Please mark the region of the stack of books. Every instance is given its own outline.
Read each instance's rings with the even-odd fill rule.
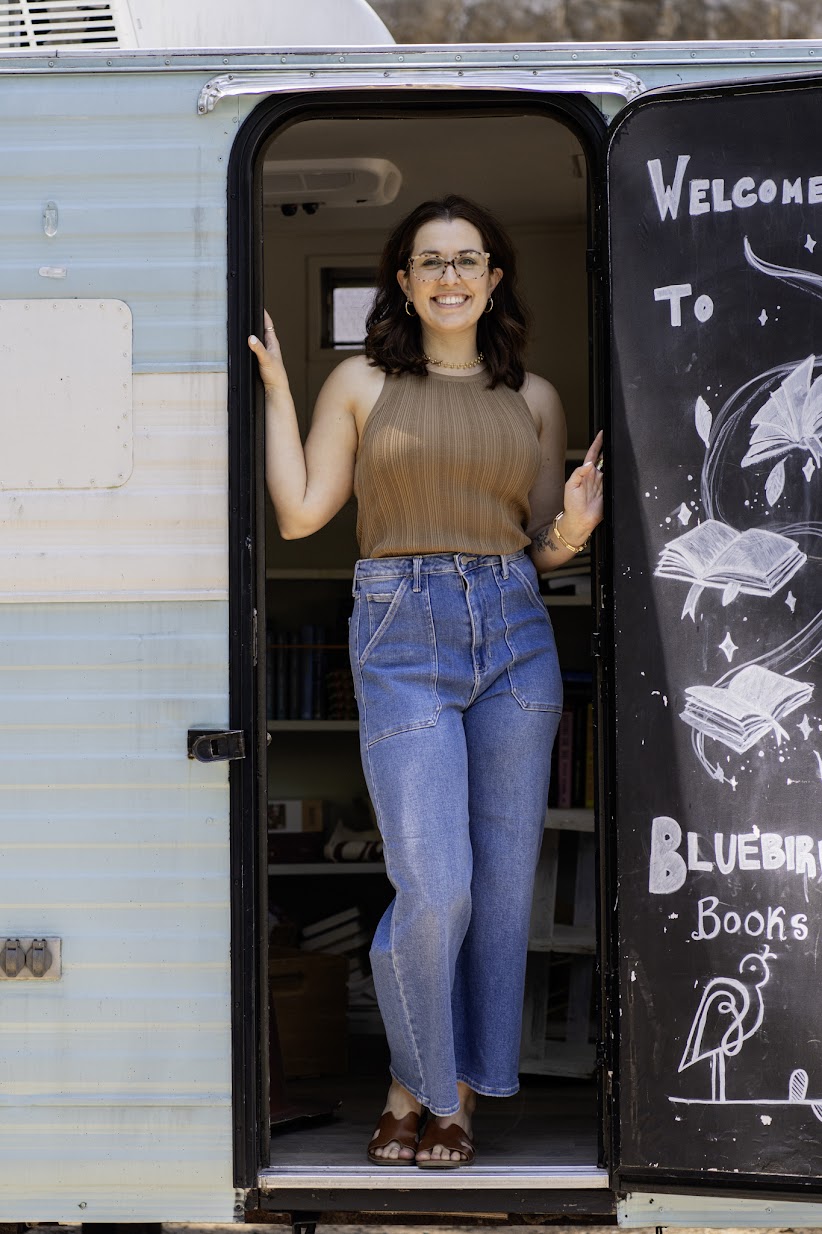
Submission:
[[[365,928],[361,910],[355,906],[322,919],[303,928],[300,945],[303,950],[347,956],[349,965],[348,990],[348,1020],[351,1031],[359,1033],[382,1033],[382,1022],[378,1010],[373,980],[367,963],[367,953],[371,940],[371,932]]]
[[[304,624],[297,630],[282,631],[270,627],[267,638],[267,717],[271,720],[334,720],[357,719],[357,712],[352,677],[348,660],[347,644],[338,633],[329,638],[327,629],[322,625]]]
[[[549,808],[567,809],[572,808],[594,808],[594,752],[593,727],[592,674],[584,672],[563,674],[564,705],[552,754],[551,778],[548,803]]]

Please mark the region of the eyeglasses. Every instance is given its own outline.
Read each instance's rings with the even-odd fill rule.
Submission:
[[[477,279],[483,276],[490,264],[490,253],[473,250],[467,250],[457,254],[453,259],[447,260],[437,253],[426,253],[409,257],[408,265],[414,277],[421,281],[436,281],[443,277],[447,266],[452,266],[457,276],[464,279]]]

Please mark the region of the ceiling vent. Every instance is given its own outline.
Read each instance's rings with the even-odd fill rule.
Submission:
[[[75,0],[0,0],[0,50],[35,50],[39,48],[87,46],[119,46],[118,30],[112,3],[102,0],[98,3],[79,3]]]
[[[265,205],[319,205],[329,207],[381,206],[390,203],[396,198],[402,183],[401,171],[392,162],[383,159],[353,158],[349,159],[308,159],[292,161],[273,160],[266,163],[263,172],[263,197]]]

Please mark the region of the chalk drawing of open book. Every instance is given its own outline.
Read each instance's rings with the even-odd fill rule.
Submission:
[[[673,540],[662,549],[655,575],[692,583],[681,616],[690,615],[695,622],[696,607],[703,588],[709,587],[722,589],[722,605],[728,605],[739,593],[771,597],[792,578],[807,560],[794,541],[784,535],[759,529],[750,529],[740,533],[723,522],[710,519]]]
[[[773,731],[778,743],[789,736],[779,721],[811,698],[814,684],[795,680],[755,664],[742,669],[724,686],[693,686],[686,689],[686,705],[680,716],[687,724],[706,736],[721,742],[740,755]]]
[[[810,355],[790,372],[753,417],[751,423],[754,429],[748,450],[741,460],[742,467],[748,467],[770,458],[775,458],[796,450],[812,456],[817,466],[822,466],[822,376],[812,380],[816,356]]]

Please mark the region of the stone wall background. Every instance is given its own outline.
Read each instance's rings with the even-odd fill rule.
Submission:
[[[398,43],[593,41],[822,38],[822,0],[369,0]]]

